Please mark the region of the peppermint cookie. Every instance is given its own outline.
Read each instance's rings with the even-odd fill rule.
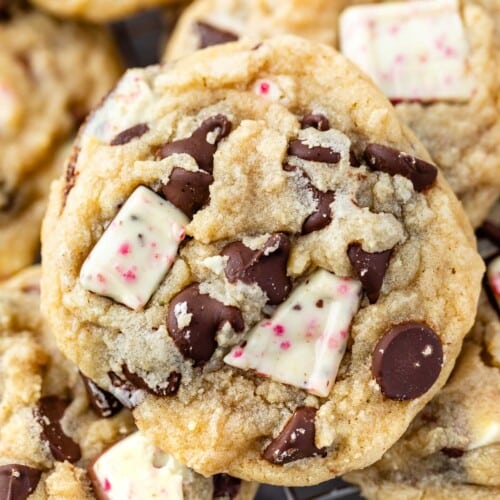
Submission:
[[[167,498],[173,500],[201,500],[226,499],[251,500],[257,486],[223,475],[205,478],[184,467],[171,456],[160,451],[144,436],[135,430],[131,416],[114,397],[80,374],[75,366],[65,359],[56,349],[48,328],[38,312],[40,270],[32,267],[4,284],[0,289],[0,373],[2,384],[0,391],[0,494],[3,498],[16,499],[37,498],[80,500],[96,498],[103,500],[125,499],[132,495],[135,499]]]
[[[500,405],[500,323],[497,313],[483,300],[471,337],[467,340],[453,373],[445,388],[429,403],[413,423],[403,438],[372,467],[348,475],[347,479],[361,485],[362,495],[368,499],[404,499],[434,500],[450,498],[457,499],[500,499]]]
[[[119,19],[133,14],[141,10],[163,5],[179,2],[179,0],[76,0],[32,0],[32,3],[56,16],[75,18],[95,22],[106,22]]]
[[[343,3],[357,5],[344,10],[340,16],[339,29],[340,46],[343,53],[365,71],[394,103],[400,117],[420,138],[444,173],[456,194],[462,199],[474,225],[480,225],[500,192],[500,31],[498,6],[487,0],[481,2],[452,0],[374,3],[355,0]]]
[[[40,13],[3,7],[0,12],[0,135],[0,279],[31,263],[39,249],[40,241],[39,232],[51,180],[60,174],[67,149],[65,145],[87,113],[114,84],[120,73],[120,65],[111,42],[104,30],[70,23],[62,24]]]
[[[483,268],[466,215],[420,143],[398,119],[389,102],[355,67],[329,47],[286,36],[260,43],[240,42],[206,49],[169,65],[129,71],[83,129],[75,148],[73,166],[53,187],[43,230],[43,306],[62,349],[88,376],[134,410],[138,425],[157,445],[204,475],[222,472],[248,479],[277,484],[308,485],[373,462],[403,434],[412,418],[448,378],[463,337],[472,324]]]
[[[241,38],[263,39],[276,35],[288,33],[304,37],[313,41],[325,43],[334,46],[336,42],[336,26],[338,19],[338,7],[333,0],[310,0],[306,2],[299,0],[283,0],[276,2],[257,0],[199,0],[192,3],[181,16],[167,47],[165,59],[173,60],[205,47],[237,40]]]

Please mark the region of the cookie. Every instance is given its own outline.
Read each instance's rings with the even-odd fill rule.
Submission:
[[[393,101],[401,119],[410,126],[423,142],[461,200],[474,226],[479,226],[500,193],[500,85],[500,15],[496,1],[482,0],[483,9],[475,2],[467,2],[460,12],[456,0],[443,0],[431,3],[420,3],[420,17],[412,15],[412,4],[388,2],[383,5],[370,4],[365,0],[301,3],[301,8],[306,11],[301,17],[300,29],[294,24],[299,17],[296,2],[281,2],[269,11],[260,1],[196,0],[182,15],[168,45],[165,58],[171,60],[208,45],[231,41],[239,37],[261,38],[287,31],[321,42],[340,46],[343,52],[368,73]],[[431,33],[433,28],[436,40],[444,36],[450,46],[432,51],[434,38],[419,36],[424,31]],[[438,23],[434,22],[432,30],[427,24],[433,19],[441,20],[444,32],[440,33]],[[456,51],[456,61],[446,53],[446,49]],[[384,29],[394,31],[390,38],[383,36]],[[273,23],[278,12],[280,16],[280,26]],[[372,47],[372,52],[362,52],[365,47]],[[455,88],[445,81],[454,81]],[[455,72],[448,74],[442,68]]]
[[[310,40],[324,43],[334,46],[336,42],[336,32],[334,28],[338,20],[338,7],[334,2],[327,0],[310,0],[306,2],[298,0],[284,0],[277,2],[254,0],[203,0],[193,2],[182,14],[169,40],[164,59],[173,60],[205,47],[237,40],[241,38],[250,38],[258,40],[285,33],[301,36]]]
[[[500,498],[500,481],[498,475],[500,464],[500,374],[500,323],[498,315],[483,297],[474,329],[466,342],[453,373],[445,387],[423,410],[400,441],[384,455],[383,459],[370,468],[349,474],[347,479],[360,485],[364,497],[368,499],[433,499],[495,499]]]
[[[109,500],[126,497],[131,493],[137,498],[156,498],[168,491],[168,498],[175,500],[198,500],[225,499],[252,500],[257,486],[224,475],[208,478],[204,478],[183,466],[172,457],[160,451],[144,436],[136,430],[130,413],[111,395],[80,374],[77,369],[58,352],[48,327],[38,311],[40,269],[33,268],[25,271],[0,286],[0,374],[2,381],[0,393],[0,491],[9,498],[88,499],[96,498]]]
[[[343,57],[325,45],[285,35],[262,43],[242,42],[209,48],[166,66],[129,71],[81,132],[72,169],[54,184],[43,229],[43,306],[64,353],[98,384],[132,407],[139,426],[161,448],[204,475],[224,472],[247,479],[278,484],[309,485],[372,462],[402,435],[409,421],[446,381],[463,338],[472,325],[483,268],[468,221],[452,192],[414,135],[401,123],[387,99]]]
[[[0,22],[0,42],[2,49],[0,58],[0,279],[33,262],[39,248],[41,221],[51,180],[61,173],[67,149],[65,145],[92,106],[96,105],[117,79],[122,70],[110,39],[103,30],[71,23],[63,24],[37,12],[5,7]]]
[[[118,1],[114,0],[33,0],[32,3],[56,16],[73,18],[85,20],[93,22],[107,22],[119,19],[133,14],[141,10],[174,3],[180,0],[122,0]]]

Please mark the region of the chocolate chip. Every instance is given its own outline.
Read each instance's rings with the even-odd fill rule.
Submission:
[[[317,301],[315,305],[316,305],[317,308],[323,308],[324,304],[324,303],[323,299],[321,299]]]
[[[0,498],[4,500],[26,500],[30,494],[35,491],[42,475],[42,471],[25,465],[16,464],[0,465]]]
[[[274,464],[281,465],[301,459],[310,457],[326,455],[326,449],[318,449],[315,445],[315,421],[316,409],[311,407],[298,407],[281,432],[268,446],[263,453],[263,458]]]
[[[291,281],[287,274],[287,263],[291,245],[288,236],[283,233],[276,233],[271,236],[260,250],[252,250],[239,241],[229,244],[222,250],[221,255],[228,258],[225,268],[225,274],[229,282],[234,283],[239,280],[248,284],[256,283],[267,295],[269,304],[276,305],[284,301],[291,290]]]
[[[226,43],[230,42],[237,41],[239,37],[235,34],[229,31],[218,28],[206,22],[199,21],[196,23],[196,27],[199,37],[199,43],[198,48],[202,49],[207,47]]]
[[[48,396],[40,399],[34,410],[34,415],[37,421],[42,428],[41,434],[41,438],[48,443],[51,452],[55,460],[60,461],[67,461],[73,463],[77,461],[81,458],[81,453],[80,446],[71,438],[64,433],[60,422],[64,415],[68,402],[62,398],[57,396]]]
[[[198,164],[199,168],[211,174],[213,169],[213,157],[216,151],[219,142],[230,133],[232,124],[225,116],[218,114],[207,119],[194,131],[190,137],[167,143],[160,147],[157,153],[157,158],[162,159],[175,154],[185,153],[192,156]],[[218,130],[213,140],[207,141],[207,135],[211,132]]]
[[[392,253],[392,249],[381,252],[376,252],[370,253],[364,251],[359,243],[349,244],[347,253],[350,261],[355,270],[371,304],[377,302],[383,282],[384,277],[386,273]]]
[[[485,221],[482,226],[477,229],[477,236],[483,238],[490,240],[490,242],[494,244],[498,247],[500,247],[500,225],[495,223],[491,221]]]
[[[372,373],[386,397],[399,401],[415,399],[427,392],[439,376],[443,362],[443,351],[441,341],[434,331],[425,324],[410,322],[393,326],[378,342],[372,355]]]
[[[308,187],[312,190],[314,199],[317,201],[317,210],[306,218],[303,224],[301,231],[303,235],[322,229],[328,225],[329,225],[332,220],[331,204],[335,198],[335,193],[332,191],[323,192],[311,185]]]
[[[322,146],[310,146],[298,139],[294,139],[290,141],[288,148],[288,155],[295,156],[304,160],[311,161],[334,164],[339,162],[341,158],[340,153],[332,150],[331,148]]]
[[[3,21],[7,21],[11,19],[11,14],[10,9],[14,1],[10,0],[0,0],[0,22]]]
[[[126,365],[122,365],[122,371],[125,378],[136,387],[146,391],[157,396],[166,397],[175,395],[178,391],[181,380],[181,374],[174,371],[169,374],[165,383],[152,387],[139,375],[130,371]]]
[[[65,172],[65,184],[63,196],[63,207],[65,206],[66,200],[70,192],[73,188],[76,182],[76,178],[78,174],[76,170],[76,164],[79,156],[80,150],[80,146],[74,146],[69,157]]]
[[[228,499],[233,499],[237,497],[239,493],[241,485],[241,480],[233,477],[226,474],[217,474],[213,476],[213,499],[217,499],[221,498]]]
[[[161,188],[162,192],[166,199],[183,212],[190,218],[201,208],[206,204],[209,198],[209,187],[214,180],[212,175],[203,171],[194,172],[179,168],[174,168],[171,173],[168,183]]]
[[[149,131],[149,126],[145,123],[141,123],[124,130],[119,133],[111,140],[110,145],[113,146],[123,145],[129,143],[132,139],[140,137]]]
[[[136,386],[128,380],[122,378],[114,372],[110,371],[108,375],[112,384],[120,393],[114,394],[124,406],[129,409],[132,409],[138,406],[144,397],[144,391],[140,388]]]
[[[80,371],[80,375],[84,383],[84,384],[91,408],[99,417],[106,418],[111,417],[120,412],[123,406],[112,394],[99,387],[94,381],[84,375]]]
[[[389,147],[377,144],[370,144],[365,148],[364,157],[369,167],[374,170],[384,172],[390,175],[400,175],[406,177],[412,182],[415,190],[419,192],[428,189],[434,184],[438,172],[437,168],[433,165],[408,154]]]
[[[193,360],[195,365],[202,365],[211,358],[217,346],[215,336],[225,323],[229,323],[236,332],[241,332],[244,328],[243,318],[238,308],[231,306],[227,306],[206,294],[199,293],[199,283],[193,283],[174,297],[169,306],[167,320],[169,333],[177,347],[184,357]],[[180,328],[178,324],[176,306],[186,302],[187,314],[192,314],[189,325]]]
[[[320,131],[325,131],[330,129],[330,124],[328,118],[322,114],[317,114],[311,113],[303,117],[301,121],[301,125],[302,129],[310,127],[314,128]]]
[[[445,455],[450,458],[459,458],[464,455],[465,451],[463,449],[457,448],[448,448],[446,447],[441,449],[441,452]]]
[[[355,152],[351,146],[349,153],[350,165],[353,167],[358,167],[360,166],[360,162]]]

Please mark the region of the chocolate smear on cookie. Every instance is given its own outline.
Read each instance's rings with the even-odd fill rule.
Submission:
[[[198,48],[201,49],[211,46],[218,45],[230,42],[237,41],[239,37],[235,34],[227,30],[222,29],[203,21],[196,21],[196,27],[199,37],[199,43]]]
[[[84,375],[80,371],[80,375],[84,383],[84,387],[85,387],[91,408],[100,418],[108,418],[113,416],[122,410],[123,406],[112,394],[99,387],[94,381]]]

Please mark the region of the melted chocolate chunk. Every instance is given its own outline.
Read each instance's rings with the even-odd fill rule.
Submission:
[[[213,499],[217,499],[221,498],[228,499],[233,499],[237,497],[239,493],[241,485],[241,480],[233,477],[226,474],[217,474],[213,476]]]
[[[195,366],[201,366],[210,359],[217,346],[215,336],[225,323],[229,323],[235,332],[241,332],[244,328],[243,318],[238,308],[231,306],[227,306],[206,294],[199,293],[199,283],[193,283],[174,297],[169,306],[167,321],[169,333],[177,347],[184,357],[194,361]],[[187,307],[187,313],[192,315],[189,324],[183,328],[179,327],[176,314],[178,314],[177,306],[184,303]]]
[[[198,164],[199,168],[211,174],[213,169],[213,157],[216,151],[219,142],[230,133],[232,125],[230,121],[224,116],[220,114],[207,119],[194,131],[190,137],[167,143],[160,147],[157,153],[157,158],[162,159],[175,154],[185,153],[192,156]],[[218,130],[213,140],[207,140],[207,135]]]
[[[115,395],[124,406],[129,409],[134,409],[140,403],[143,398],[144,393],[143,389],[138,387],[128,380],[122,378],[114,372],[110,371],[108,375],[113,386],[120,390],[120,394]]]
[[[201,21],[196,22],[196,27],[199,37],[199,44],[198,48],[201,49],[211,46],[218,45],[230,42],[237,41],[239,37],[235,34],[229,31],[218,28],[211,24]]]
[[[322,114],[318,114],[310,113],[312,114],[305,115],[302,119],[300,123],[303,130],[304,129],[310,127],[314,128],[320,131],[325,131],[330,129],[330,124],[328,118]]]
[[[123,406],[112,394],[99,387],[94,381],[84,375],[80,371],[80,375],[83,381],[91,408],[99,417],[108,418],[113,416],[122,410]]]
[[[35,491],[42,475],[42,471],[28,466],[18,464],[0,465],[0,498],[4,500],[26,500],[30,494]]]
[[[149,386],[147,382],[139,375],[130,371],[126,365],[122,365],[122,371],[125,378],[134,386],[157,396],[166,397],[175,395],[178,391],[181,380],[181,374],[174,371],[170,373],[165,383],[157,386],[153,388]]]
[[[361,244],[355,243],[349,245],[347,253],[350,261],[355,270],[371,304],[377,302],[383,282],[384,277],[386,273],[392,253],[392,249],[387,251],[370,253],[363,250]]]
[[[316,409],[311,407],[298,407],[281,432],[268,446],[263,453],[263,458],[276,465],[281,465],[301,459],[316,456],[326,456],[326,449],[318,449],[315,445],[315,423]]]
[[[440,451],[445,455],[450,458],[459,458],[464,455],[465,451],[463,449],[457,448],[446,448],[448,447],[440,449],[442,450]]]
[[[228,257],[224,272],[229,282],[234,283],[239,280],[249,284],[256,283],[267,295],[269,304],[276,305],[282,303],[290,293],[291,287],[291,281],[287,274],[287,263],[291,245],[288,236],[283,233],[276,233],[271,236],[261,250],[252,250],[239,241],[229,244],[222,250],[221,255]]]
[[[42,428],[41,434],[41,438],[48,443],[51,452],[55,460],[60,461],[67,461],[73,463],[77,461],[81,458],[81,453],[80,446],[71,438],[64,433],[60,422],[63,417],[68,404],[66,400],[57,396],[48,396],[41,399],[34,410],[34,415],[37,421]]]
[[[434,383],[440,374],[443,362],[443,351],[441,342],[436,333],[425,324],[411,322],[393,326],[378,342],[372,355],[372,373],[385,396],[391,399],[400,401],[416,399],[427,392]]]
[[[295,156],[304,160],[311,161],[334,164],[338,163],[340,161],[341,157],[340,153],[334,151],[328,147],[320,146],[309,146],[298,139],[294,139],[290,141],[288,148],[288,155]]]
[[[312,189],[314,198],[316,199],[318,204],[316,212],[315,212],[307,217],[304,222],[301,231],[303,235],[322,229],[328,225],[329,225],[332,220],[332,213],[330,205],[335,200],[335,193],[332,191],[322,192],[310,184],[309,188]]]
[[[110,145],[113,146],[123,145],[129,143],[132,139],[140,137],[149,131],[149,126],[145,123],[141,123],[124,130],[119,133],[111,140]]]
[[[355,152],[351,146],[349,153],[350,165],[353,167],[358,167],[360,166],[360,162]]]
[[[64,207],[68,196],[70,192],[73,188],[76,182],[76,178],[78,174],[76,170],[76,165],[80,151],[80,146],[75,146],[72,150],[66,167],[65,174],[65,184],[63,196],[63,201],[62,205],[64,209]]]
[[[10,7],[11,7],[13,3],[12,0],[0,0],[0,22],[5,21],[7,21],[11,19]]]
[[[364,154],[365,161],[372,170],[384,172],[390,175],[400,175],[409,179],[412,183],[416,191],[420,192],[429,188],[434,184],[438,172],[437,168],[433,165],[410,155],[389,147],[377,144],[369,144],[366,148]]]
[[[485,221],[482,226],[477,229],[477,236],[479,237],[488,239],[492,243],[498,247],[500,247],[500,225],[495,223],[491,221]]]
[[[195,172],[176,167],[172,171],[168,183],[161,188],[163,194],[166,199],[183,212],[187,216],[192,218],[195,213],[206,204],[210,197],[209,188],[214,179],[212,175],[202,171]]]

